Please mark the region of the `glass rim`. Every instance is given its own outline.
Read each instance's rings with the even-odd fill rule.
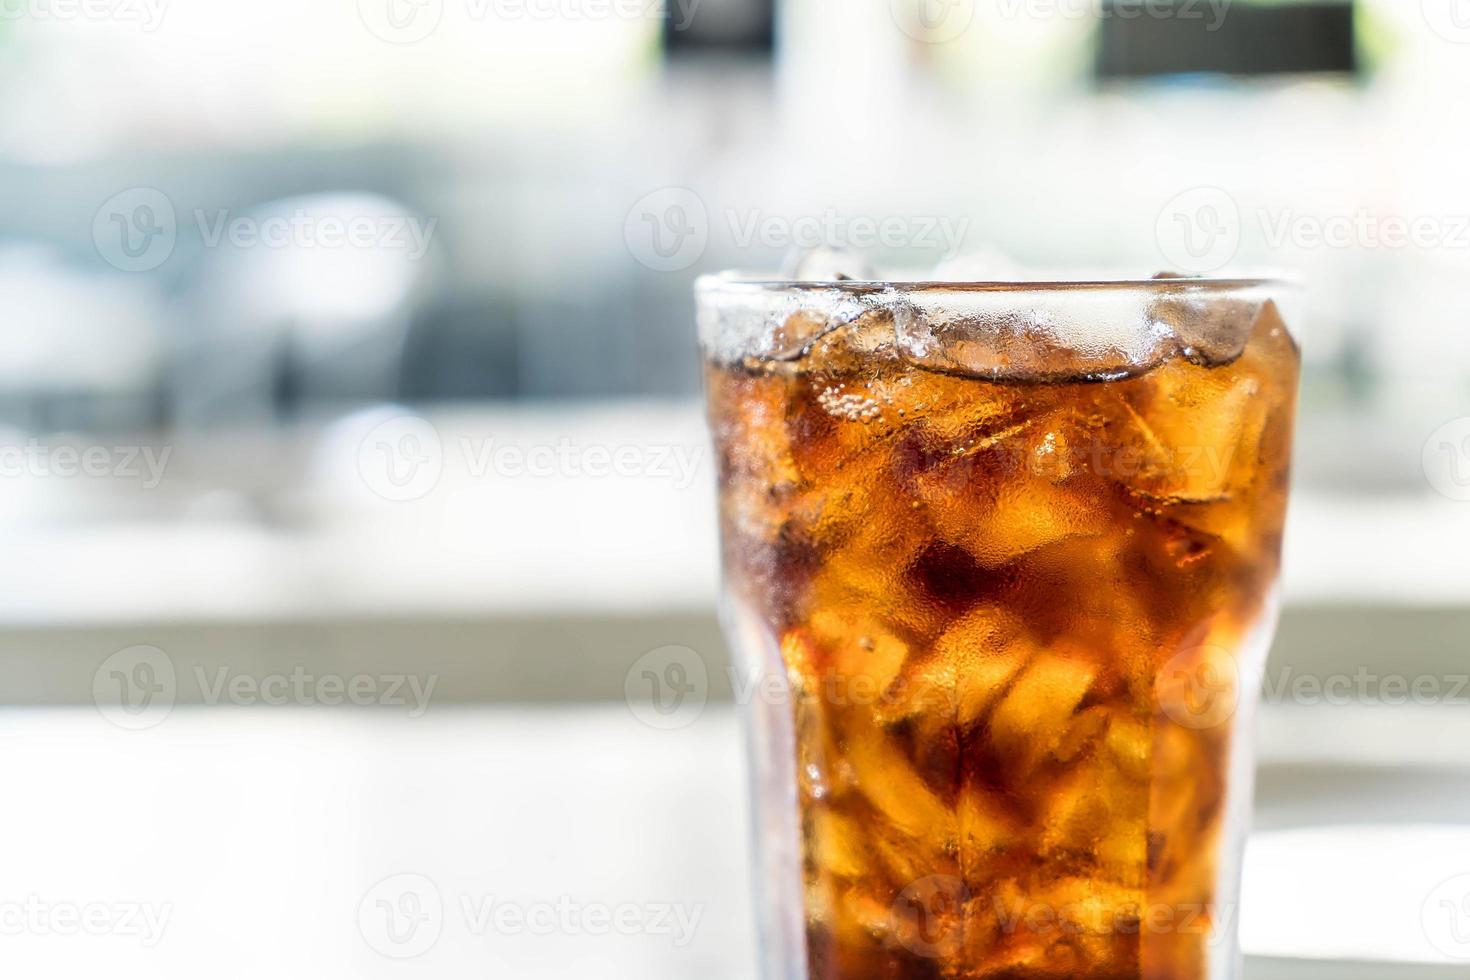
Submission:
[[[1026,335],[1075,352],[1098,365],[1091,373],[1102,376],[1136,368],[1170,345],[1191,347],[1222,342],[1211,308],[1240,320],[1240,330],[1249,328],[1241,310],[1273,303],[1286,324],[1296,324],[1304,292],[1297,281],[1283,277],[1187,277],[1144,279],[1076,279],[991,281],[783,280],[720,273],[700,276],[695,285],[696,324],[701,348],[708,359],[724,362],[749,357],[779,359],[793,355],[821,335],[866,316],[881,315],[891,319],[895,343],[918,356],[931,356],[948,345],[973,341],[985,345]]]
[[[1159,278],[1081,278],[988,280],[862,279],[825,280],[795,280],[729,270],[701,275],[695,281],[695,292],[700,295],[724,292],[747,293],[797,291],[830,293],[834,291],[855,295],[894,292],[906,293],[1059,292],[1141,290],[1165,293],[1200,290],[1224,292],[1262,288],[1300,289],[1304,285],[1299,276],[1284,272],[1245,276],[1186,276]]]

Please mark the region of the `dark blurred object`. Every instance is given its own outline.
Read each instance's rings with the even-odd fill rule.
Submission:
[[[365,403],[395,397],[400,385],[405,339],[423,297],[430,294],[431,267],[422,254],[389,244],[385,230],[402,227],[412,213],[404,204],[382,195],[336,191],[278,199],[239,214],[253,228],[305,227],[276,242],[239,244],[227,237],[206,249],[186,292],[187,316],[175,348],[171,387],[175,421],[189,427],[229,424],[265,425],[326,405]],[[366,223],[371,237],[330,247],[313,243],[310,230],[330,220]]]
[[[663,39],[666,52],[672,57],[685,53],[716,53],[769,56],[774,45],[774,0],[665,0]]]
[[[1266,5],[1240,2],[1208,3],[1203,0],[1180,0],[1171,4],[1155,0],[1114,0],[1103,5],[1096,71],[1100,79],[1127,78],[1196,73],[1213,73],[1244,76],[1304,73],[1357,73],[1353,7],[1350,2],[1309,2]]]
[[[413,403],[437,400],[507,399],[520,395],[520,357],[513,319],[507,315],[504,304],[481,298],[449,297],[433,303],[416,316],[405,342],[399,396]]]

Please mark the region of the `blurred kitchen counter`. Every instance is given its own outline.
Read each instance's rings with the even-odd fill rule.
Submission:
[[[426,422],[389,407],[279,433],[201,434],[151,444],[169,455],[156,487],[138,478],[8,477],[0,487],[6,561],[0,569],[0,623],[7,629],[104,625],[447,617],[630,616],[704,612],[712,608],[718,579],[713,466],[698,407],[681,403],[430,412]],[[1436,495],[1423,480],[1397,490],[1351,495],[1298,485],[1288,526],[1283,585],[1286,606],[1470,610],[1470,548],[1470,505]]]
[[[0,667],[10,679],[0,703],[87,703],[97,665],[118,650],[140,644],[156,645],[179,663],[181,703],[200,696],[192,677],[226,664],[275,673],[303,664],[436,674],[442,701],[525,701],[620,697],[626,668],[642,653],[670,643],[691,647],[709,663],[712,697],[729,696],[724,649],[713,613],[718,578],[713,468],[698,407],[690,403],[643,403],[537,409],[444,411],[421,418],[390,406],[276,433],[204,434],[151,445],[162,471],[154,486],[141,477],[12,477],[0,482],[0,499],[8,508],[0,582]],[[1422,482],[1422,490],[1343,496],[1300,486],[1291,509],[1284,574],[1284,613],[1272,666],[1320,677],[1365,665],[1382,672],[1453,674],[1464,664],[1459,638],[1470,635],[1470,548],[1470,505],[1436,495]]]

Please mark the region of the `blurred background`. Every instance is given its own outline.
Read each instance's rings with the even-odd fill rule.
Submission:
[[[1306,363],[1280,631],[1260,720],[1257,831],[1248,851],[1242,932],[1251,977],[1450,977],[1470,974],[1470,686],[1470,182],[1466,181],[1470,6],[1458,0],[315,0],[4,0],[0,10],[0,673],[7,805],[0,809],[0,970],[16,976],[754,977],[743,765],[723,644],[715,624],[714,477],[702,429],[691,288],[697,274],[729,267],[774,271],[814,244],[861,249],[880,270],[945,268],[955,276],[1287,269],[1306,284],[1297,324]],[[671,646],[695,655],[697,710],[671,726],[638,683]]]

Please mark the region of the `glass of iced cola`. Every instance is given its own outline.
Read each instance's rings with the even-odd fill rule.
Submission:
[[[1237,884],[1252,778],[1248,725],[1272,628],[1300,356],[1289,326],[1295,289],[1278,281],[1169,278],[1110,282],[986,283],[776,282],[708,276],[697,287],[709,413],[719,464],[726,625],[744,680],[756,788],[763,969],[768,980],[899,980],[903,978],[1236,978]]]

